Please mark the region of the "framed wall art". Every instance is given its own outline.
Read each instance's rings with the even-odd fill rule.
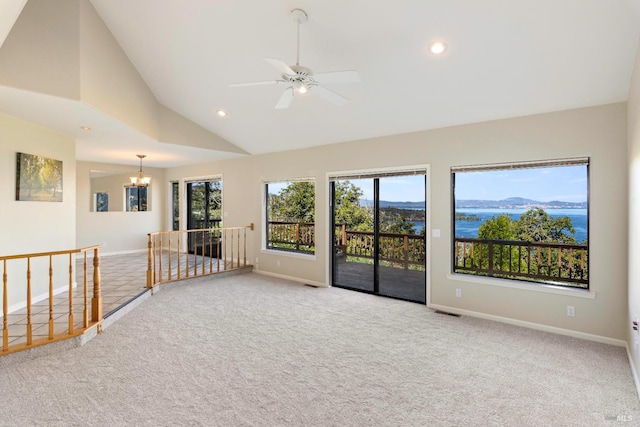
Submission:
[[[63,170],[62,161],[34,155],[22,153],[17,153],[16,160],[16,201],[25,201],[62,202],[63,194]]]

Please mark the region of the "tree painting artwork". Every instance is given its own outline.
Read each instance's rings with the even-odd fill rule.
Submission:
[[[62,161],[34,155],[22,153],[17,153],[16,170],[16,201],[25,201],[62,202],[63,193],[62,188],[63,184]]]

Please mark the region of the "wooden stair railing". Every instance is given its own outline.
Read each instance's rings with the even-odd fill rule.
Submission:
[[[0,356],[81,335],[93,327],[100,327],[102,320],[102,305],[99,249],[100,245],[77,249],[6,256],[0,257],[3,271],[2,276],[2,346],[0,350]],[[34,285],[39,280],[48,281],[48,290],[45,299],[49,302],[42,304],[32,302]],[[68,285],[55,287],[55,280],[61,281],[61,275],[56,276],[54,267],[66,265],[65,258],[68,258]],[[75,254],[81,254],[83,263],[82,282],[74,286],[78,277],[74,277]],[[89,298],[88,259],[87,254],[93,250],[93,267],[91,300]],[[61,288],[68,297],[68,306],[55,305],[55,299]],[[9,312],[10,295],[16,295],[14,306],[25,304],[24,308]],[[48,304],[48,316],[40,313],[33,313],[35,306]],[[10,315],[21,318],[26,317],[26,323],[23,330],[21,324],[8,321]],[[80,311],[81,320],[76,323],[74,310]],[[80,297],[81,303],[75,303],[73,297]],[[32,264],[37,262],[41,264],[35,268]],[[34,323],[37,329],[44,331],[34,331]],[[58,301],[65,296],[57,296]],[[40,321],[33,322],[36,316]],[[23,286],[23,290],[15,291]],[[46,321],[41,320],[46,316]]]
[[[157,232],[148,234],[148,250],[147,287],[152,288],[157,284],[220,273],[252,266],[247,261],[247,231],[254,231],[253,223],[248,226],[219,228],[212,228]]]

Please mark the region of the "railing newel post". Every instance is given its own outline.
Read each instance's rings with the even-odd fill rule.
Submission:
[[[8,325],[8,286],[7,265],[7,261],[5,258],[3,261],[3,351],[8,351],[9,334]]]
[[[153,246],[152,241],[152,236],[150,232],[148,235],[148,240],[147,244],[148,248],[147,265],[147,275],[146,279],[147,285],[148,288],[152,288],[154,284],[152,278],[152,250]]]
[[[93,263],[93,286],[92,309],[92,322],[101,322],[103,318],[102,308],[101,281],[100,266],[99,247],[94,248]]]

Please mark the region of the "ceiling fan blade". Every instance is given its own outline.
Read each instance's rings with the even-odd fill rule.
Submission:
[[[282,81],[276,80],[271,80],[269,81],[252,82],[240,83],[233,83],[229,84],[229,87],[242,87],[249,86],[266,85],[277,84],[281,82]]]
[[[311,92],[328,101],[337,105],[343,105],[349,102],[347,98],[332,91],[321,86],[312,86]]]
[[[360,83],[361,81],[360,77],[357,71],[353,70],[347,70],[343,71],[327,72],[321,73],[317,73],[313,75],[313,79],[319,83],[323,84],[330,83]]]
[[[275,107],[277,109],[285,109],[289,107],[294,97],[294,95],[293,88],[287,88],[283,93]]]
[[[294,75],[297,73],[288,65],[281,60],[277,59],[269,58],[264,58],[265,60],[266,61],[283,74]]]

